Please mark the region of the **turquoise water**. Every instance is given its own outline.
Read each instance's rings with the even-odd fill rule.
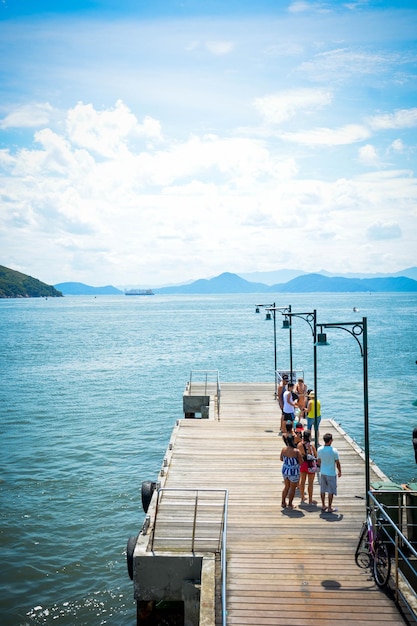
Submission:
[[[271,302],[262,295],[210,296],[161,296],[130,298],[124,296],[72,297],[57,299],[0,300],[1,426],[1,552],[0,613],[2,626],[45,625],[99,625],[130,626],[136,622],[132,585],[127,575],[125,549],[128,537],[138,532],[143,520],[139,491],[143,480],[156,479],[175,420],[182,417],[182,392],[192,369],[219,370],[221,381],[274,381],[273,323],[254,313],[256,304]],[[278,306],[292,305],[293,312],[317,309],[318,322],[349,322],[368,318],[371,455],[393,481],[408,482],[417,476],[411,440],[412,428],[417,425],[417,369],[416,294],[298,294],[272,297]],[[341,330],[328,330],[329,347],[318,349],[318,390],[323,416],[335,418],[359,443],[363,444],[362,358],[354,339]],[[313,386],[312,335],[304,320],[293,319],[293,366],[303,371],[309,388]],[[277,368],[289,369],[288,333],[277,320]]]

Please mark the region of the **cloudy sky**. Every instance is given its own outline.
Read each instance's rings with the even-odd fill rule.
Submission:
[[[51,283],[78,281],[93,285],[156,286],[215,276],[224,271],[243,273],[293,268],[309,271],[392,273],[417,264],[417,6],[415,0],[292,0],[0,0],[0,263]]]

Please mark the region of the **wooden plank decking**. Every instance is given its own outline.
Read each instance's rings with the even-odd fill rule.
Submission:
[[[338,495],[333,502],[339,512],[332,514],[321,512],[320,506],[299,506],[299,497],[294,498],[295,510],[281,509],[282,476],[279,457],[283,444],[279,432],[279,414],[272,384],[254,384],[222,383],[220,419],[181,419],[174,431],[164,473],[164,488],[216,488],[229,490],[227,537],[227,625],[232,626],[314,626],[382,624],[386,626],[405,623],[392,600],[376,586],[368,571],[359,569],[355,564],[354,555],[359,532],[365,513],[364,464],[356,449],[333,422],[322,419],[321,436],[328,431],[333,433],[335,446],[339,451],[343,474],[338,483]],[[319,502],[319,485],[315,482],[314,498]],[[382,478],[372,470],[371,480]]]

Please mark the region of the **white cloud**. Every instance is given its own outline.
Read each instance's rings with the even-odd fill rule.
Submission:
[[[401,139],[396,139],[391,143],[390,148],[393,151],[399,153],[403,153],[405,149],[405,147]]]
[[[284,91],[255,99],[254,105],[267,124],[280,124],[294,117],[299,113],[309,113],[330,104],[332,100],[332,91],[325,89],[316,89],[301,88]]]
[[[330,11],[329,7],[326,3],[314,2],[309,2],[302,0],[296,0],[290,4],[288,8],[288,12],[296,14],[301,13],[314,11],[320,13],[326,13]]]
[[[222,41],[218,40],[218,41],[212,40],[214,41],[207,41],[205,45],[208,51],[212,54],[218,56],[222,56],[228,54],[232,51],[234,47],[234,43],[230,41]]]
[[[326,128],[319,128],[294,132],[280,133],[279,137],[285,141],[312,146],[328,146],[347,145],[359,142],[368,138],[370,134],[368,129],[363,126],[354,124],[347,125],[336,129]]]
[[[140,138],[161,140],[161,130],[159,122],[149,117],[145,118],[143,124],[139,124],[135,115],[119,100],[112,110],[96,111],[91,104],[78,103],[75,107],[68,112],[66,124],[69,139],[75,144],[92,151],[105,157],[110,157],[122,152],[128,152],[128,141],[136,141]]]
[[[274,140],[256,140],[250,137],[223,137],[215,134],[193,135],[182,141],[166,138],[160,143],[131,140],[163,136],[158,120],[139,123],[135,115],[120,102],[115,107],[98,111],[91,105],[79,105],[69,110],[61,133],[46,127],[35,134],[36,144],[12,154],[8,151],[0,151],[2,199],[0,218],[0,232],[8,234],[1,242],[6,266],[8,259],[23,256],[26,250],[43,250],[38,262],[49,267],[50,275],[38,274],[32,253],[31,274],[52,283],[75,278],[93,285],[103,276],[103,282],[122,285],[133,280],[132,269],[138,283],[159,284],[203,277],[225,271],[251,271],[260,253],[264,264],[273,268],[280,262],[297,267],[299,244],[303,250],[303,266],[309,269],[327,267],[340,271],[355,270],[360,245],[377,246],[382,237],[399,231],[374,226],[389,223],[394,202],[399,220],[416,204],[417,182],[410,171],[376,172],[365,177],[338,179],[334,182],[308,178],[302,175],[297,159],[274,147]],[[364,135],[363,127],[344,127],[335,130],[318,128],[313,140],[320,146],[354,142]],[[412,227],[401,238],[390,238],[401,251],[407,251],[406,240],[412,233]],[[299,132],[297,141],[313,141],[311,134]],[[320,265],[317,260],[317,246],[320,246]],[[373,151],[368,148],[368,162]]]
[[[336,84],[344,83],[352,79],[352,75],[356,78],[361,75],[373,76],[387,72],[387,67],[399,62],[398,56],[375,52],[371,53],[363,51],[357,48],[353,49],[345,48],[337,48],[319,53],[310,59],[302,63],[298,68],[300,72],[309,76],[313,80],[322,82],[330,80]]]
[[[53,108],[49,103],[33,103],[16,107],[0,121],[0,129],[19,128],[33,128],[45,125],[49,123],[51,119]]]
[[[417,108],[412,108],[408,109],[404,109],[398,110],[393,113],[388,113],[372,116],[367,121],[370,126],[375,130],[396,129],[417,127]]]
[[[384,240],[397,239],[402,237],[402,232],[400,227],[397,223],[385,224],[379,223],[372,224],[367,230],[367,236],[369,240],[373,241]]]
[[[363,164],[367,166],[380,166],[380,162],[376,147],[370,144],[366,144],[366,145],[359,148],[359,161]]]

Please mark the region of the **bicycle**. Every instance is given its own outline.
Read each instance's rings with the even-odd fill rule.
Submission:
[[[366,521],[362,525],[358,543],[355,554],[355,561],[358,566],[364,569],[371,568],[373,577],[378,587],[383,588],[386,586],[389,580],[391,571],[391,562],[387,547],[383,540],[383,532],[380,519],[376,520],[376,524],[374,524],[370,512],[368,512]]]

